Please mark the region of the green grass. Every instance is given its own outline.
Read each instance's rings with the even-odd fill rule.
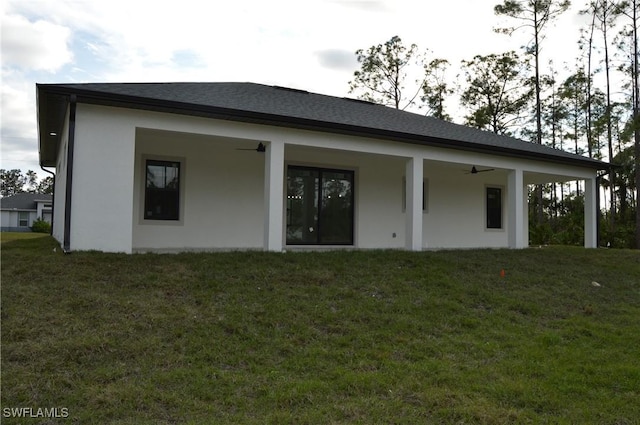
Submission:
[[[521,250],[479,250],[412,253],[393,251],[297,253],[278,254],[253,252],[203,254],[125,255],[78,252],[64,256],[50,237],[3,242],[2,251],[2,407],[68,408],[69,417],[43,423],[122,424],[523,424],[637,424],[640,417],[640,252],[617,250],[588,250],[564,247]],[[1,423],[42,423],[43,419],[3,419]]]
[[[1,243],[9,242],[17,240],[31,239],[44,237],[49,235],[44,233],[26,232],[0,232],[0,239]]]

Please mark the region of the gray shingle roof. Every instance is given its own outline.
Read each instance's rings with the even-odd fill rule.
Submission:
[[[11,209],[24,210],[36,210],[37,208],[36,201],[45,201],[51,204],[52,200],[52,195],[48,194],[26,193],[20,193],[11,196],[0,198],[0,209],[5,210]]]
[[[444,121],[438,119],[352,99],[336,97],[287,88],[250,83],[89,83],[85,84],[52,84],[38,85],[38,102],[41,164],[51,166],[56,154],[49,133],[60,131],[68,97],[75,94],[79,102],[84,102],[226,119],[357,135],[420,144],[530,158],[602,169],[607,168],[609,164],[548,147]]]

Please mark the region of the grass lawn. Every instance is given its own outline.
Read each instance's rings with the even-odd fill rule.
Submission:
[[[48,236],[48,234],[32,232],[0,232],[0,239],[1,243],[9,242],[17,240],[31,239],[44,237]]]
[[[522,250],[479,250],[412,253],[395,251],[298,253],[281,254],[252,252],[203,254],[127,255],[79,252],[64,256],[51,237],[2,242],[2,423],[41,424],[441,424],[639,424],[640,412],[640,252],[556,247]],[[7,407],[67,408],[68,418],[17,419],[6,417]]]

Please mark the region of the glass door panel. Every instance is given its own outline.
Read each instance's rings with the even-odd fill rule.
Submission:
[[[320,228],[319,235],[321,243],[326,244],[352,244],[353,240],[353,212],[352,191],[353,173],[348,172],[326,171],[322,173],[322,198],[320,214]]]
[[[305,169],[290,168],[288,172],[287,183],[287,244],[317,244],[318,212],[319,172],[315,170]]]

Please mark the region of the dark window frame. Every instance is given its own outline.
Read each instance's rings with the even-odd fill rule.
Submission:
[[[496,186],[485,186],[485,226],[487,230],[504,230],[504,215],[503,188]]]
[[[293,165],[288,165],[286,179],[288,180],[290,170],[306,170],[318,173],[318,179],[319,183],[317,197],[318,198],[316,207],[318,212],[318,218],[315,241],[311,242],[301,241],[292,241],[286,238],[286,244],[292,246],[353,246],[355,243],[355,170],[326,167],[320,167]],[[322,182],[324,173],[341,173],[350,175],[351,188],[350,199],[351,206],[349,219],[351,224],[350,231],[348,237],[349,240],[345,242],[324,242],[320,240],[322,233],[322,205],[323,193]],[[291,212],[287,204],[287,224],[289,221]]]
[[[176,222],[181,220],[182,208],[181,209],[182,184],[183,174],[181,161],[148,158],[144,160],[144,201],[143,220],[156,221]],[[166,169],[164,174],[165,180],[162,187],[149,187],[149,175],[148,171],[150,166],[156,167],[173,168],[177,169],[177,174],[176,181],[168,187],[170,182],[166,182]],[[156,209],[161,207],[161,211],[154,213],[154,209],[150,204],[155,201]]]

